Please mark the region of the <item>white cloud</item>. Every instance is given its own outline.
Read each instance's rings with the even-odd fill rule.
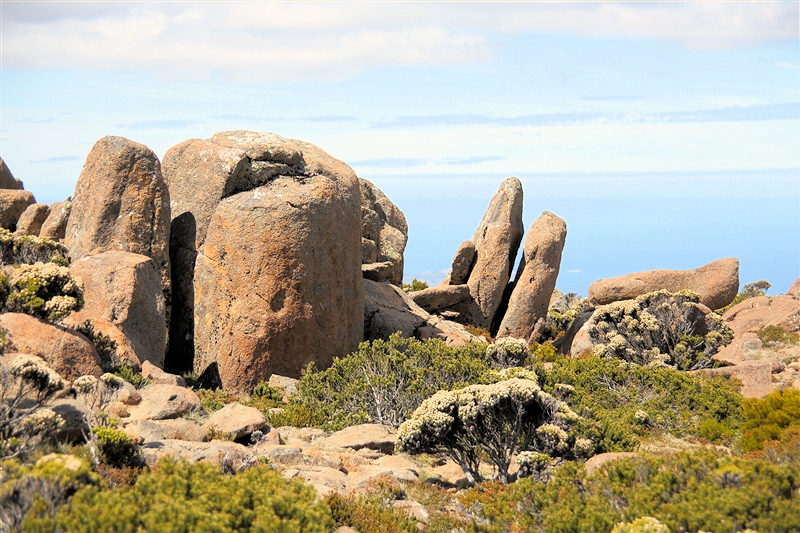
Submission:
[[[667,40],[698,48],[727,48],[754,45],[778,40],[797,39],[798,3],[740,3],[714,2],[574,4],[566,3],[333,3],[243,2],[210,3],[100,2],[96,3],[48,2],[40,3],[2,2],[3,65],[7,68],[72,68],[155,72],[160,77],[202,79],[218,75],[238,81],[270,81],[284,79],[346,79],[374,66],[445,65],[481,62],[491,60],[493,34],[528,32]]]

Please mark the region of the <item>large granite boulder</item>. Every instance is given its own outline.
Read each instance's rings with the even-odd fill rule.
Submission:
[[[475,305],[470,307],[466,322],[475,326],[491,328],[510,278],[516,256],[524,231],[522,216],[523,195],[521,182],[512,176],[503,182],[492,199],[472,239],[476,250],[476,259],[467,283],[470,289]]]
[[[108,136],[97,141],[88,156],[76,186],[71,213],[67,223],[64,242],[69,249],[72,260],[77,260],[99,248],[103,251],[114,250],[144,255],[151,258],[157,267],[167,305],[170,301],[169,226],[170,220],[170,205],[169,194],[161,172],[159,160],[149,148],[122,137]]]
[[[362,239],[362,262],[365,266],[365,276],[374,281],[385,282],[390,282],[396,285],[401,285],[403,276],[403,253],[407,242],[408,228],[404,215],[400,210],[379,188],[369,181],[364,179],[359,179],[361,191]],[[366,266],[376,263],[388,263],[379,268]]]
[[[20,190],[24,189],[22,181],[14,177],[4,160],[0,156],[0,189],[13,189]]]
[[[11,231],[15,231],[20,217],[29,206],[36,203],[34,195],[29,191],[0,188],[0,227]]]
[[[132,345],[139,363],[148,361],[163,368],[167,333],[165,304],[160,276],[153,261],[147,256],[121,251],[109,251],[84,257],[72,263],[70,270],[72,276],[83,280],[85,305],[70,317],[70,321],[78,323],[87,320],[104,320],[118,327],[129,340]]]
[[[739,263],[737,258],[724,258],[692,270],[656,270],[634,273],[614,278],[603,279],[595,282],[588,288],[588,297],[594,305],[604,305],[617,301],[633,299],[643,294],[660,290],[675,292],[685,289],[698,293],[701,297],[700,302],[711,309],[719,309],[730,303],[737,295],[739,284]]]
[[[521,262],[508,305],[497,333],[497,338],[512,337],[525,339],[530,343],[538,341],[543,327],[560,268],[561,257],[566,237],[566,222],[552,213],[546,211],[532,223],[525,240]]]
[[[35,236],[39,235],[43,224],[49,215],[49,205],[37,203],[29,205],[19,218],[16,229],[16,233]]]
[[[52,324],[26,314],[18,313],[1,313],[0,318],[0,328],[6,330],[6,350],[10,352],[19,352],[37,356],[45,360],[50,367],[66,379],[73,380],[83,375],[92,375],[98,377],[103,373],[100,367],[100,358],[90,341],[81,334],[66,328]]]
[[[296,377],[311,360],[324,369],[336,357],[352,352],[363,338],[363,283],[361,279],[361,196],[359,182],[351,168],[312,145],[269,133],[233,131],[219,133],[207,140],[190,140],[170,149],[164,159],[164,171],[171,191],[173,216],[171,246],[175,295],[170,357],[181,365],[192,360],[196,372],[216,374],[225,389],[248,390],[273,373]]]
[[[49,213],[47,218],[42,225],[39,236],[56,240],[60,240],[65,238],[67,225],[71,211],[72,203],[69,199],[64,201],[51,203],[49,207]]]

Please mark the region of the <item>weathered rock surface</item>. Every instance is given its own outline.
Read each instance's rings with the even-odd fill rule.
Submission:
[[[769,326],[776,326],[790,333],[800,331],[800,301],[788,295],[778,295],[776,296],[761,296],[744,300],[724,313],[723,318],[734,332],[734,341],[719,350],[713,359],[731,364],[738,364],[743,361],[765,358],[776,358],[786,361],[800,358],[800,345],[785,345],[765,347],[757,335],[758,331]]]
[[[192,312],[195,324],[179,324],[172,332],[181,343],[194,341],[194,368],[198,373],[215,372],[226,389],[247,390],[273,373],[296,377],[311,359],[322,369],[330,365],[334,356],[342,356],[354,350],[363,337],[363,284],[361,280],[361,199],[359,183],[351,168],[312,145],[266,133],[238,131],[219,133],[207,141],[192,140],[172,148],[165,158],[165,172],[173,197],[173,256],[175,260],[175,308],[178,318]]]
[[[36,203],[34,196],[30,191],[6,189],[0,188],[0,227],[7,229],[11,231],[15,231],[20,217],[29,206]]]
[[[16,229],[16,233],[35,236],[39,235],[43,224],[49,215],[49,205],[36,203],[29,205],[19,218]]]
[[[325,439],[323,443],[323,447],[334,448],[350,448],[354,450],[358,450],[364,448],[380,451],[384,453],[391,453],[394,449],[397,431],[394,427],[380,424],[362,424],[348,427],[334,433]]]
[[[288,403],[290,398],[297,390],[298,379],[276,374],[272,374],[268,381],[268,385],[279,391],[281,393],[283,402]]]
[[[169,253],[170,198],[162,175],[159,160],[148,147],[121,137],[107,136],[96,142],[88,156],[76,186],[71,213],[68,220],[64,242],[68,248],[73,262],[97,249],[121,251],[144,255],[152,259],[158,271],[167,305],[169,305],[171,291]]]
[[[221,466],[225,465],[237,469],[251,463],[253,456],[252,452],[246,447],[235,442],[215,440],[208,442],[197,442],[169,439],[164,439],[159,441],[147,442],[141,448],[141,453],[146,464],[152,468],[164,457],[171,457],[176,460],[185,460],[189,462],[207,461]]]
[[[775,391],[777,387],[772,375],[779,373],[783,366],[773,358],[743,361],[734,366],[700,370],[694,371],[707,375],[729,375],[741,381],[740,393],[746,398],[761,398]]]
[[[90,422],[93,418],[92,409],[81,400],[67,397],[57,399],[45,408],[52,411],[60,416],[64,422],[56,431],[53,437],[59,441],[78,442],[82,442],[90,432],[91,429]]]
[[[511,177],[503,182],[492,199],[472,239],[476,250],[475,264],[469,276],[468,283],[475,305],[470,307],[470,316],[463,317],[467,323],[489,329],[501,304],[503,295],[510,278],[518,248],[523,236],[522,207],[523,195],[521,182],[516,178]]]
[[[167,332],[165,304],[161,279],[153,261],[147,256],[121,251],[109,251],[84,257],[72,263],[69,270],[74,277],[83,279],[85,306],[71,316],[71,320],[79,323],[85,320],[101,319],[116,325],[131,342],[139,363],[149,361],[159,367],[163,367]]]
[[[208,430],[214,429],[223,433],[232,435],[234,439],[239,439],[265,427],[266,423],[265,417],[258,409],[242,405],[237,402],[234,402],[226,405],[221,409],[212,413],[204,425]]]
[[[414,302],[429,313],[434,313],[446,309],[459,307],[464,305],[471,300],[471,295],[469,286],[465,284],[459,285],[454,285],[442,285],[408,293],[408,295]]]
[[[129,436],[135,440],[140,440],[144,442],[150,442],[166,440],[178,440],[196,442],[200,442],[204,441],[209,431],[202,426],[194,422],[184,418],[174,418],[176,419],[154,420],[133,420],[124,425],[124,430]]]
[[[182,386],[186,385],[185,380],[182,376],[169,373],[166,372],[154,365],[149,361],[144,361],[141,365],[141,372],[144,378],[149,380],[155,384],[164,384]]]
[[[51,368],[68,380],[73,380],[83,375],[92,375],[98,377],[103,373],[99,365],[100,359],[92,344],[82,335],[69,329],[49,323],[26,314],[16,313],[1,313],[0,318],[0,327],[6,330],[7,351],[13,351],[35,355],[46,361]]]
[[[461,325],[429,314],[415,303],[406,293],[399,288],[390,284],[373,282],[365,279],[364,335],[365,340],[386,339],[392,334],[399,331],[405,336],[421,339],[432,338],[439,338],[451,345],[457,346],[470,342],[481,342],[478,338],[471,334]]]
[[[22,183],[19,179],[15,178],[3,159],[0,156],[0,189],[12,189],[21,190],[24,188]]]
[[[41,237],[57,240],[65,239],[66,229],[72,207],[72,202],[68,200],[61,202],[55,202],[50,204],[48,217],[44,222],[39,233]]]
[[[385,282],[401,285],[403,276],[403,254],[408,238],[408,228],[404,215],[400,210],[379,188],[369,181],[364,179],[359,179],[361,194],[361,211],[362,263],[366,265],[377,263],[389,263],[385,266],[380,268],[374,267],[364,269],[365,277],[374,281]]]
[[[640,456],[640,454],[636,452],[608,452],[595,455],[586,461],[584,467],[587,473],[588,474],[592,474],[607,464],[614,461]]]
[[[477,253],[474,243],[470,240],[466,240],[460,244],[456,252],[452,261],[450,273],[443,283],[447,285],[457,285],[466,284],[468,280],[476,259]]]
[[[175,418],[198,408],[201,402],[198,396],[190,389],[174,385],[160,384],[151,384],[140,390],[141,402],[129,410],[131,420],[159,420]]]
[[[797,278],[791,285],[789,289],[786,294],[795,298],[800,299],[800,278]]]
[[[739,282],[739,263],[737,258],[724,258],[713,262],[693,270],[655,270],[630,274],[614,278],[603,279],[595,282],[588,288],[588,296],[594,305],[603,305],[622,300],[633,299],[643,294],[663,289],[673,292],[688,289],[701,295],[700,302],[712,309],[719,309],[732,301],[738,292]]]
[[[497,333],[497,338],[508,337],[522,338],[531,343],[539,340],[558,275],[567,232],[564,220],[545,210],[532,224],[525,239],[523,255],[507,308]]]

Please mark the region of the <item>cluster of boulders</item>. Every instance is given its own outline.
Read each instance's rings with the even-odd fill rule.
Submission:
[[[378,444],[351,446],[313,430],[267,429],[259,411],[236,404],[203,421],[182,417],[196,411],[200,401],[178,374],[190,370],[206,384],[248,394],[261,380],[297,378],[310,361],[322,368],[356,349],[362,340],[384,339],[396,331],[422,339],[439,338],[453,345],[488,341],[488,337],[541,341],[553,308],[567,301],[555,288],[566,237],[566,222],[546,210],[531,224],[523,244],[522,185],[515,177],[502,182],[472,237],[456,249],[449,274],[440,285],[409,293],[401,289],[408,229],[404,215],[380,189],[316,146],[268,133],[229,130],[205,139],[190,139],[171,148],[161,161],[145,146],[120,137],[104,137],[92,147],[71,200],[40,205],[0,159],[0,226],[12,232],[62,241],[71,255],[70,275],[82,281],[84,306],[55,324],[21,313],[0,313],[7,348],[2,365],[19,353],[39,356],[67,380],[104,375],[97,347],[78,328],[88,321],[95,331],[115,342],[111,360],[138,368],[154,383],[138,391],[128,387],[116,394],[110,409],[142,447],[148,463],[167,453],[189,458],[226,457],[246,462],[261,455],[287,467],[286,471],[333,490],[361,486],[368,477],[393,468],[395,477],[418,476],[420,466],[386,457],[391,431]],[[800,386],[799,346],[764,347],[755,333],[771,324],[790,332],[800,332],[800,283],[784,296],[749,298],[722,315],[735,339],[713,357],[732,366],[701,371],[729,373],[743,380],[745,395],[762,396],[781,386]],[[587,331],[602,307],[656,291],[691,291],[699,296],[691,314],[699,320],[731,302],[739,291],[738,260],[729,257],[690,271],[649,271],[595,282],[556,346],[575,357],[595,346]],[[63,397],[53,406],[78,435],[92,415],[78,399]],[[236,442],[203,442],[217,432],[232,435]]]

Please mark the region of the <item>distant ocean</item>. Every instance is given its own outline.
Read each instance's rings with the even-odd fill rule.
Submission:
[[[768,170],[677,173],[611,174],[517,174],[524,188],[523,220],[526,228],[545,209],[565,219],[568,232],[557,287],[563,291],[586,295],[588,286],[597,279],[650,269],[690,269],[722,257],[737,257],[740,261],[740,284],[765,279],[774,285],[768,294],[784,293],[795,278],[800,277],[800,169],[772,169]],[[405,278],[417,277],[436,284],[441,280],[459,243],[471,237],[494,191],[507,176],[403,175],[369,176],[404,211],[409,225],[409,241],[405,255]]]

